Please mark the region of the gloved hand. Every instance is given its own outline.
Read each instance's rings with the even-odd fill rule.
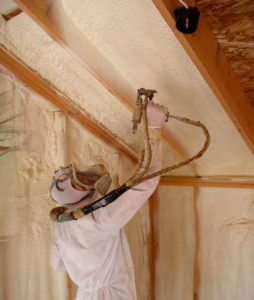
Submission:
[[[163,124],[166,120],[167,119],[166,115],[168,111],[168,109],[162,105],[156,104],[152,101],[149,101],[147,107],[147,118],[148,128],[161,128]]]

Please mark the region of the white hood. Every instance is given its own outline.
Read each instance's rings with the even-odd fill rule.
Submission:
[[[54,178],[50,187],[50,195],[52,199],[60,204],[68,207],[78,203],[86,197],[90,192],[90,190],[80,191],[75,189],[72,185],[69,176],[66,180],[62,181],[58,181],[58,187],[57,189],[56,183],[58,178],[62,175],[66,173],[66,169],[61,169],[59,170],[58,170],[54,177]]]

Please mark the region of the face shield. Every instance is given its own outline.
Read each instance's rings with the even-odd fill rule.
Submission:
[[[84,172],[76,171],[75,165],[73,163],[69,166],[65,167],[60,167],[55,173],[49,190],[51,198],[56,202],[66,207],[70,208],[82,203],[87,200],[92,198],[95,191],[102,195],[106,193],[111,183],[111,178],[109,174],[103,165],[96,165],[92,166],[85,171]]]

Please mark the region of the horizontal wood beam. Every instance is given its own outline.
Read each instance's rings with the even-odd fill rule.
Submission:
[[[8,146],[0,146],[0,151],[5,151],[10,149],[12,147]]]
[[[3,18],[7,21],[8,21],[13,18],[17,16],[23,12],[20,8],[16,8],[11,11],[5,14],[2,14]]]
[[[251,180],[251,178],[247,179],[237,178],[213,178],[187,177],[181,176],[177,177],[171,176],[164,176],[166,177],[161,177],[160,182],[161,185],[174,186],[186,186],[197,187],[218,188],[239,188],[254,189],[254,176]]]
[[[57,107],[62,111],[74,119],[78,122],[85,128],[97,137],[107,144],[114,148],[121,153],[133,161],[137,161],[137,157],[135,153],[129,149],[119,141],[111,134],[88,115],[87,115],[74,105],[71,101],[64,97],[59,95],[55,89],[45,80],[19,60],[8,52],[5,48],[0,47],[0,63],[8,69],[18,78],[36,92],[45,98]]]
[[[58,43],[63,46],[67,46],[82,62],[87,71],[110,93],[129,110],[133,111],[135,104],[134,100],[123,93],[111,78],[109,78],[109,74],[105,69],[110,69],[110,73],[117,75],[119,74],[115,69],[113,65],[109,63],[103,54],[98,51],[96,47],[93,47],[77,29],[73,24],[70,19],[66,17],[64,12],[61,7],[61,3],[57,0],[53,2],[48,0],[44,1],[36,0],[31,1],[29,0],[14,0],[19,7],[32,19],[49,35]],[[170,132],[164,128],[162,131],[162,136],[165,142],[184,160],[188,158],[187,153],[184,148]],[[195,175],[198,175],[195,166],[195,162],[187,166],[192,170]],[[101,68],[102,64],[104,66],[104,72]],[[92,55],[87,55],[87,53],[92,53]]]
[[[153,0],[153,2],[166,22],[169,28],[174,34],[190,57],[225,110],[239,132],[254,155],[254,108],[249,102],[233,72],[227,60],[216,39],[207,24],[201,13],[197,31],[192,34],[183,34],[176,29],[174,13],[173,12],[175,8],[183,6],[176,0]],[[189,5],[195,6],[195,1],[185,1]]]

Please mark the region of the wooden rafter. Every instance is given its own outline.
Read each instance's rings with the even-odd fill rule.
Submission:
[[[153,2],[166,22],[169,27],[174,33],[176,37],[184,48],[216,96],[243,138],[251,151],[254,153],[254,108],[249,102],[233,72],[224,54],[201,13],[197,31],[193,34],[183,34],[176,30],[174,13],[173,12],[176,7],[183,6],[176,0],[153,0]],[[189,5],[195,6],[195,1],[185,1]]]
[[[23,12],[20,8],[14,8],[13,10],[7,13],[2,15],[5,20],[8,21],[13,18],[17,16]]]
[[[160,179],[160,184],[162,185],[173,186],[185,186],[200,187],[221,188],[239,188],[254,189],[254,177],[247,179],[249,178],[244,179],[240,178],[210,178],[190,177],[178,176],[180,177],[174,176],[165,176]]]
[[[129,149],[121,143],[112,135],[89,116],[84,114],[84,113],[67,99],[59,95],[55,89],[45,80],[26,66],[26,65],[13,56],[4,49],[0,47],[0,63],[8,69],[22,81],[26,84],[36,92],[48,100],[65,113],[67,114],[80,123],[84,127],[89,131],[100,139],[107,144],[113,147],[133,161],[136,161],[137,159],[136,155]]]
[[[133,111],[135,104],[130,98],[122,93],[109,78],[109,74],[102,71],[99,64],[102,64],[108,68],[113,72],[114,66],[110,64],[107,60],[97,49],[87,42],[83,36],[66,16],[62,15],[57,1],[52,2],[48,0],[44,1],[36,0],[31,1],[29,0],[14,0],[19,7],[30,17],[49,35],[58,43],[63,46],[66,46],[80,59],[87,70],[101,85],[129,110]],[[179,156],[185,160],[188,156],[184,148],[168,130],[164,129],[162,131],[162,136],[164,140]],[[198,175],[195,168],[195,164],[193,163],[189,165],[189,166],[195,175]],[[85,49],[93,53],[92,57],[87,57]],[[77,45],[76,40],[80,41],[78,47]],[[72,34],[65,34],[68,27],[68,33]]]

